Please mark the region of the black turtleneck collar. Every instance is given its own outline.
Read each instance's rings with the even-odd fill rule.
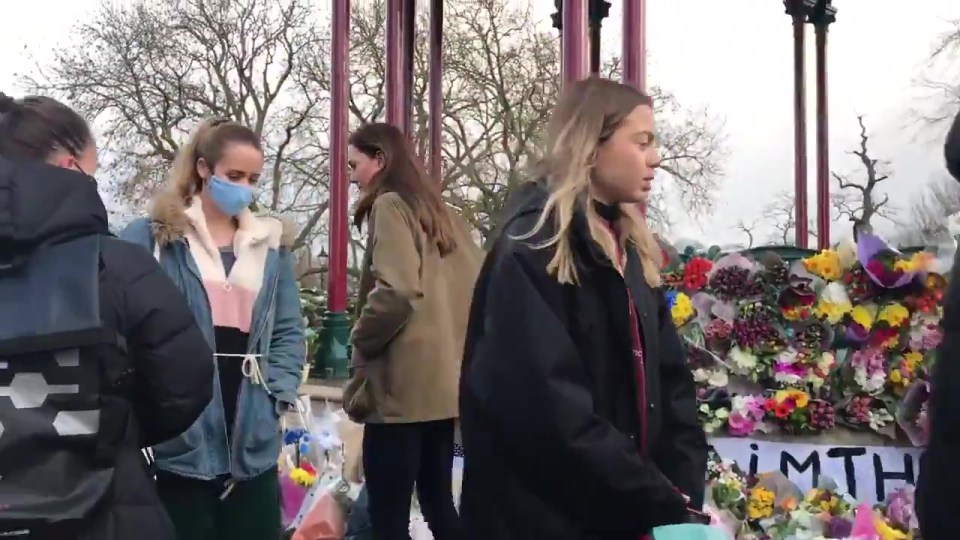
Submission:
[[[594,199],[593,202],[593,206],[599,217],[612,224],[620,216],[621,210],[619,204],[608,204],[602,203]]]

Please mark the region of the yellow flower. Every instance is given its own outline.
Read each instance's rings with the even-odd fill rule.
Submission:
[[[759,487],[755,487],[750,492],[747,507],[747,513],[749,518],[755,520],[762,519],[771,516],[773,512],[773,507],[775,499],[775,495],[772,491]]]
[[[308,487],[312,486],[315,480],[315,476],[309,472],[301,468],[296,468],[290,472],[290,477],[293,481],[302,486]]]
[[[874,522],[876,530],[882,540],[908,540],[908,534],[893,528],[889,524],[881,515],[877,514]]]
[[[848,313],[853,309],[853,306],[849,304],[836,303],[823,300],[817,304],[814,314],[820,318],[825,319],[832,324],[836,324]]]
[[[853,321],[859,325],[865,330],[870,330],[874,321],[873,313],[866,307],[862,305],[857,306],[852,308],[850,315]]]
[[[916,369],[918,364],[923,361],[923,355],[918,352],[912,351],[904,354],[904,363],[909,373],[913,373]]]
[[[776,401],[780,403],[792,398],[798,408],[805,408],[809,403],[809,396],[806,392],[798,390],[780,390],[775,395]]]
[[[903,377],[899,369],[892,369],[889,376],[890,381],[896,384],[902,381]]]
[[[886,322],[893,327],[898,327],[910,318],[909,310],[898,302],[884,306],[880,311],[877,320]]]
[[[678,293],[671,309],[671,316],[676,326],[681,326],[691,318],[695,312],[690,298],[685,293]]]
[[[828,249],[803,260],[804,267],[810,272],[826,280],[831,281],[839,279],[842,273],[839,254],[837,251]]]
[[[914,254],[908,259],[898,259],[894,264],[894,269],[903,272],[916,272],[924,270],[927,268],[932,258],[931,254],[922,251]]]

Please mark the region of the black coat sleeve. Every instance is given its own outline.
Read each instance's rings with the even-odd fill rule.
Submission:
[[[960,482],[960,468],[955,464],[960,452],[960,376],[960,283],[955,278],[951,283],[946,297],[945,310],[942,322],[944,337],[938,349],[930,380],[932,389],[929,405],[930,437],[928,445],[921,457],[919,481],[917,487],[917,509],[923,537],[932,540],[960,538],[960,523],[957,518],[960,513],[960,499],[954,495]],[[956,277],[960,267],[955,259],[952,273]]]
[[[654,464],[643,459],[633,441],[595,413],[589,378],[577,349],[557,309],[560,285],[541,268],[514,252],[507,251],[490,266],[487,281],[479,286],[486,290],[484,309],[472,312],[470,325],[483,325],[482,335],[471,345],[463,378],[463,389],[507,461],[526,488],[588,530],[645,531],[656,525],[683,522],[685,515],[685,502]]]
[[[958,181],[960,181],[960,114],[958,114],[952,124],[947,136],[944,147],[944,154],[946,167],[950,174]]]
[[[124,314],[126,319],[127,337],[133,359],[137,391],[134,402],[134,409],[142,430],[143,446],[151,446],[170,439],[186,431],[199,416],[212,398],[214,368],[212,350],[199,328],[184,296],[145,250],[131,246],[128,255],[128,267],[143,268],[142,272],[128,283],[124,293]]]
[[[686,360],[685,350],[676,331],[663,291],[659,290],[654,292],[658,297],[659,338],[661,355],[660,362],[660,376],[662,423],[658,445],[654,450],[654,460],[667,477],[682,491],[691,498],[691,507],[699,509],[703,506],[708,447],[706,437],[698,418],[695,385],[692,374]]]

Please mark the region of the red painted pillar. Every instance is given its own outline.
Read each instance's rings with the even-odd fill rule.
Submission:
[[[413,109],[412,100],[413,92],[415,63],[414,59],[415,47],[416,5],[416,0],[403,0],[403,11],[401,37],[403,72],[403,86],[402,90],[403,100],[403,112],[404,123],[402,127],[405,134],[412,138],[414,134]]]
[[[622,36],[622,60],[623,82],[630,84],[643,91],[647,92],[646,75],[646,0],[627,0],[624,5]]]
[[[328,289],[328,312],[346,312],[347,302],[348,194],[348,181],[346,160],[348,131],[349,49],[350,0],[333,0],[332,24],[330,126],[330,179]]]
[[[431,175],[435,181],[442,182],[442,142],[443,112],[442,80],[443,68],[442,62],[443,30],[443,0],[431,0],[429,35],[430,42],[429,57],[429,85],[428,89],[429,111],[429,136],[430,142],[429,149],[429,165]]]
[[[623,82],[631,85],[642,91],[647,93],[646,76],[646,0],[627,0],[624,4],[624,9],[622,27],[622,68]],[[641,212],[646,216],[647,210],[646,204],[641,203],[639,207]]]
[[[819,23],[815,25],[816,39],[816,62],[817,110],[816,142],[817,148],[817,215],[818,249],[827,249],[830,245],[830,225],[831,221],[830,208],[830,198],[829,137],[829,119],[827,81],[827,35],[828,27],[827,23]]]
[[[798,247],[807,248],[809,235],[808,226],[807,165],[805,67],[805,16],[801,13],[793,13],[794,75],[795,167],[795,242]]]
[[[587,0],[564,0],[562,7],[562,33],[561,37],[562,57],[562,81],[565,83],[578,81],[584,79],[588,74],[588,58],[587,54],[588,42],[588,5]]]
[[[405,75],[404,66],[403,45],[404,37],[403,30],[404,8],[405,0],[387,0],[386,33],[386,75],[385,88],[386,110],[386,121],[405,130],[406,110],[404,105],[406,100],[403,94]]]

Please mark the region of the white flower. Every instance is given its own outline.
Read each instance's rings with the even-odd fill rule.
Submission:
[[[840,282],[830,282],[823,290],[820,296],[820,300],[838,306],[851,306],[851,301],[844,285]]]
[[[734,365],[738,373],[743,374],[747,373],[753,370],[757,365],[758,360],[756,356],[735,346],[729,352],[728,357]]]
[[[834,365],[835,361],[835,357],[833,353],[829,351],[825,351],[818,362],[818,367],[825,371],[829,369]]]
[[[799,356],[799,352],[795,349],[791,347],[783,351],[776,356],[775,361],[782,364],[793,364],[797,362]]]
[[[709,376],[706,370],[702,368],[698,368],[692,372],[695,383],[702,383],[707,381]]]
[[[803,377],[791,373],[785,372],[779,372],[774,375],[775,381],[787,385],[794,385],[802,381]]]
[[[708,384],[712,387],[724,387],[728,385],[729,381],[728,375],[725,370],[719,369],[711,372],[707,380]]]

